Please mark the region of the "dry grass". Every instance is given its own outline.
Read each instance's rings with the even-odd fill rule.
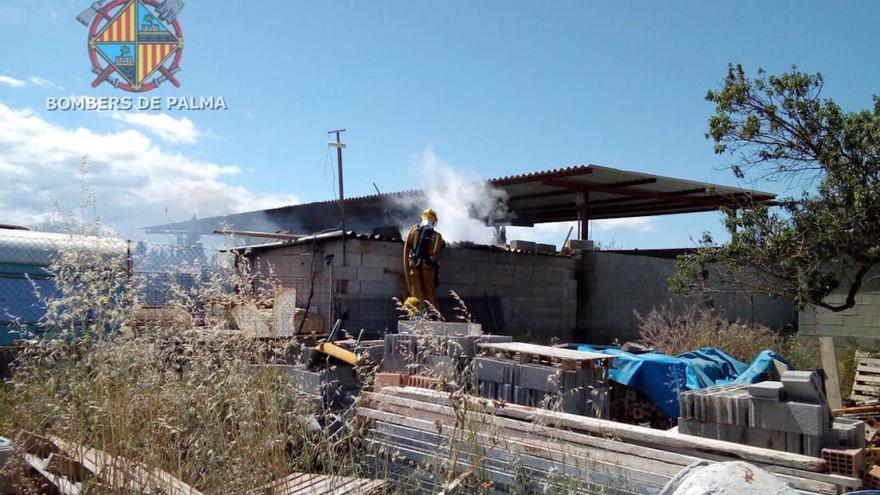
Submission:
[[[224,330],[204,316],[202,302],[227,298],[240,299],[265,297],[244,289],[252,286],[249,274],[228,266],[214,266],[209,277],[201,268],[192,272],[197,281],[195,289],[174,287],[175,297],[166,310],[188,318],[167,318],[156,324],[137,319],[141,303],[137,281],[128,279],[123,260],[101,258],[88,250],[66,253],[53,266],[58,293],[47,299],[49,310],[42,327],[52,338],[41,338],[26,346],[14,365],[14,374],[3,400],[10,413],[3,426],[7,434],[23,431],[56,436],[171,473],[205,493],[241,493],[297,471],[350,474],[356,469],[357,445],[354,431],[333,432],[312,426],[324,418],[313,416],[312,406],[295,394],[293,385],[272,364],[291,358],[292,349],[284,345],[265,343]],[[94,493],[96,488],[87,486],[84,493]],[[207,326],[194,326],[200,318]],[[114,493],[129,493],[124,487]]]
[[[653,310],[645,316],[637,315],[640,325],[638,342],[665,354],[674,355],[705,347],[717,348],[743,362],[749,362],[760,352],[766,349],[774,350],[800,369],[811,369],[819,366],[818,348],[817,344],[797,335],[785,336],[762,325],[748,325],[719,318],[715,312],[697,305],[693,305],[680,310],[667,305]]]

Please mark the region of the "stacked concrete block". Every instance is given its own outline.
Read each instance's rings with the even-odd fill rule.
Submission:
[[[770,381],[749,385],[735,385],[712,387],[701,390],[684,392],[680,395],[681,417],[679,421],[679,431],[683,433],[819,457],[824,447],[843,448],[864,448],[864,422],[835,421],[822,392],[821,381],[815,372],[785,372],[781,382]],[[857,440],[860,426],[862,441]]]
[[[552,366],[520,363],[511,360],[488,357],[476,357],[474,361],[474,370],[478,383],[480,395],[484,397],[534,407],[547,407],[569,413],[597,417],[607,418],[609,405],[608,390],[602,382],[603,373],[600,369],[564,370]]]
[[[359,383],[352,368],[345,366],[339,366],[318,370],[309,370],[306,365],[277,365],[281,371],[290,377],[294,390],[315,405],[316,411],[321,411],[323,407],[338,408],[347,407],[359,391]]]
[[[824,442],[824,447],[835,448],[865,448],[867,444],[866,437],[866,422],[848,418],[835,418],[830,431],[826,434]]]
[[[381,370],[386,371],[416,374],[423,373],[451,377],[463,371],[470,363],[477,351],[479,343],[492,343],[511,342],[513,337],[496,335],[428,335],[408,333],[386,334],[384,342],[384,355]],[[465,325],[465,334],[469,331]]]
[[[538,243],[536,246],[536,252],[540,254],[556,254],[556,246],[552,244],[548,244]]]
[[[513,389],[515,364],[511,361],[498,359],[487,357],[476,357],[473,362],[475,376],[477,380],[480,396],[496,400],[503,400],[507,402],[513,402]]]
[[[482,328],[480,324],[474,323],[445,322],[410,320],[400,320],[398,323],[398,334],[411,334],[462,337],[482,335]]]
[[[590,240],[572,239],[566,241],[564,248],[570,251],[592,251],[594,248],[594,242]]]
[[[509,243],[510,249],[514,251],[535,252],[537,245],[535,242],[522,240],[511,240]]]

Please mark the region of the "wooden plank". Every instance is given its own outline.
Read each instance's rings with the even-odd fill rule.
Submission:
[[[859,364],[862,364],[875,367],[880,369],[880,358],[874,358],[868,357],[870,354],[859,352],[856,357]]]
[[[263,494],[269,489],[276,495],[332,495],[365,494],[361,487],[372,487],[369,489],[375,491],[376,487],[381,488],[385,486],[385,482],[381,480],[366,479],[354,477],[334,476],[300,473],[294,473],[283,479],[266,485],[249,493],[253,495]]]
[[[548,425],[565,427],[661,448],[670,447],[679,447],[698,452],[713,452],[744,460],[765,464],[785,466],[803,470],[821,472],[825,470],[824,460],[807,456],[711,439],[681,435],[675,433],[605,420],[509,404],[501,405],[483,398],[473,397],[471,407],[478,411],[516,419],[531,421],[540,421]],[[448,403],[449,394],[430,390],[405,387],[387,387],[382,389],[382,394],[413,397],[419,400],[412,401],[414,407],[427,401],[435,401],[439,403]]]
[[[66,495],[77,495],[81,492],[79,487],[62,476],[57,476],[47,471],[46,466],[47,461],[40,458],[33,454],[25,453],[25,461],[42,476],[56,487],[61,494]]]
[[[856,382],[873,383],[880,383],[880,373],[877,376],[865,374],[858,374],[855,379]]]
[[[613,359],[613,356],[591,352],[580,351],[569,349],[518,342],[511,342],[509,343],[479,343],[478,345],[483,348],[500,351],[534,355],[562,360],[581,361],[604,360]]]
[[[830,474],[800,471],[779,466],[765,466],[764,469],[771,473],[812,480],[834,485],[838,487],[842,487],[847,492],[862,488],[862,479],[858,478],[834,474]]]
[[[838,363],[836,353],[833,336],[820,336],[819,339],[821,362],[827,378],[825,385],[826,393],[829,406],[833,409],[842,407],[842,396],[839,373],[837,363]]]
[[[494,416],[490,420],[494,422],[507,421],[503,429],[492,434],[476,433],[476,437],[488,444],[499,443],[515,452],[525,452],[561,462],[570,462],[574,459],[584,458],[598,469],[612,465],[612,471],[601,470],[607,474],[620,475],[648,483],[658,483],[662,485],[686,466],[699,459],[683,455],[679,456],[680,465],[664,463],[650,457],[658,454],[652,449],[615,442],[635,450],[635,454],[642,454],[649,458],[629,456],[599,449],[586,449],[565,445],[569,441],[578,437],[599,440],[595,438],[547,427],[524,430],[534,433],[551,435],[540,440],[527,438],[517,433],[515,428],[530,424]],[[455,419],[413,411],[412,407],[397,407],[382,403],[382,411],[359,407],[358,414],[364,417],[417,429],[432,434],[448,432],[449,436],[456,436]],[[835,495],[840,492],[837,487],[840,480],[820,473],[808,473],[778,466],[766,466],[792,484],[799,490],[830,495]],[[845,486],[858,487],[858,479],[843,478]],[[486,425],[485,429],[475,424],[476,431],[491,431],[495,425]],[[711,456],[718,461],[726,461],[731,459],[720,456]],[[660,457],[669,456],[670,452],[662,452]],[[444,418],[453,425],[442,423]],[[383,409],[397,409],[391,413]],[[507,426],[514,426],[512,432]],[[658,476],[649,476],[647,472]]]
[[[158,490],[169,495],[201,495],[201,493],[170,474],[157,468],[151,470],[142,465],[119,456],[112,456],[100,450],[87,447],[52,436],[50,440],[67,455],[83,465],[97,476],[115,488],[124,488],[138,492],[154,493]]]
[[[559,439],[536,436],[548,432],[545,426],[532,431],[535,435],[523,435],[525,428],[518,430],[504,428],[502,434],[494,436],[486,433],[476,433],[476,437],[488,444],[509,445],[517,452],[527,452],[533,455],[546,456],[554,460],[565,458],[584,458],[591,462],[608,467],[617,475],[625,474],[620,469],[637,471],[645,474],[639,478],[641,481],[666,483],[653,475],[663,476],[667,481],[687,465],[671,464],[655,459],[592,448],[570,445]],[[386,421],[427,432],[455,434],[454,418],[451,418],[452,425],[440,422],[413,418],[401,413],[402,411],[392,412],[363,408],[357,414],[376,420]],[[485,431],[492,429],[487,427]]]
[[[693,456],[682,455],[587,435],[502,417],[481,414],[474,417],[486,426],[485,431],[492,429],[502,429],[506,438],[515,435],[523,441],[537,442],[548,439],[552,442],[565,441],[584,448],[581,452],[606,453],[610,456],[616,453],[642,458],[644,463],[660,462],[675,465],[682,468],[701,459]],[[434,425],[454,424],[456,418],[440,411],[448,411],[447,406],[439,406],[438,412],[414,411],[406,401],[397,401],[392,398],[383,398],[382,403],[382,410],[401,415],[417,416],[417,420],[425,420]]]
[[[638,475],[639,468],[647,469],[656,474],[665,475],[670,478],[686,466],[699,459],[688,456],[679,456],[682,460],[681,465],[672,465],[661,462],[657,459],[641,458],[635,461],[629,456],[599,450],[573,449],[569,447],[561,450],[565,453],[562,462],[580,454],[595,463],[608,463],[632,470],[628,475],[645,482],[657,482]],[[557,429],[494,416],[489,419],[494,422],[509,421],[504,427],[520,428],[531,433],[552,435],[544,439],[547,443],[532,439],[519,440],[523,438],[507,429],[497,432],[505,444],[510,441],[521,442],[530,454],[536,454],[538,447],[547,448],[549,452],[570,440],[579,437],[593,438]],[[392,414],[359,407],[358,414],[369,418],[395,422],[425,431],[434,433],[455,429],[432,416],[425,419],[416,419],[412,416],[422,417],[424,413],[418,413],[410,406],[401,408]],[[803,472],[788,468],[779,472],[798,489],[818,493],[834,495],[838,493],[837,486],[826,480],[792,474]],[[658,456],[658,452],[648,448],[641,448],[646,456]],[[730,461],[729,457],[710,455],[712,461]],[[670,452],[661,452],[659,458],[670,456]],[[615,442],[637,449],[641,447]],[[488,436],[477,432],[477,438]],[[382,409],[388,408],[388,404],[381,403]],[[486,425],[485,431],[491,430],[492,426]],[[455,418],[446,419],[454,424]],[[479,431],[482,425],[474,425]],[[486,442],[493,442],[490,436]],[[453,430],[449,435],[455,435]],[[406,404],[405,398],[401,403]]]
[[[853,386],[853,390],[856,391],[868,393],[869,395],[873,395],[876,397],[880,392],[880,385],[872,385],[855,383]]]
[[[473,459],[493,461],[505,464],[512,458],[519,458],[522,462],[526,457],[542,461],[548,465],[559,465],[570,473],[579,472],[577,478],[592,483],[600,484],[608,488],[632,487],[634,484],[657,487],[657,491],[671,479],[672,475],[665,476],[636,468],[630,468],[589,458],[580,458],[574,453],[551,447],[545,450],[541,447],[515,442],[499,441],[486,435],[478,435],[473,443],[469,438],[464,445],[456,445],[454,448],[460,459]],[[436,462],[436,455],[450,452],[449,440],[457,434],[455,427],[447,427],[449,435],[438,433],[428,422],[418,429],[394,425],[387,422],[381,422],[376,426],[387,431],[371,435],[371,439],[377,439],[382,443],[395,450],[399,448],[422,449]],[[408,421],[412,419],[401,415],[391,415],[403,421]],[[510,473],[506,466],[498,466]],[[486,439],[488,443],[481,443],[481,439]],[[675,469],[674,474],[678,473],[681,469]],[[646,477],[655,481],[645,481]],[[523,468],[528,463],[522,463]]]

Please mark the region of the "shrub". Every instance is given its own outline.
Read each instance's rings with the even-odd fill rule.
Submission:
[[[666,354],[673,355],[705,347],[715,347],[743,362],[749,362],[760,352],[766,349],[774,350],[800,369],[816,368],[819,364],[817,345],[797,335],[785,336],[762,325],[749,325],[720,318],[714,311],[694,304],[679,310],[670,305],[654,309],[644,316],[636,314],[639,321],[639,343]]]

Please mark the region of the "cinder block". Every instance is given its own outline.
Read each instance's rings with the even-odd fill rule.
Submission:
[[[522,240],[511,240],[509,243],[510,249],[515,251],[519,250],[525,252],[535,252],[537,245],[535,242]]]
[[[781,379],[786,396],[795,401],[816,404],[825,402],[824,394],[821,387],[821,380],[815,371],[793,371],[789,370],[784,372]]]
[[[362,266],[357,269],[358,276],[358,280],[362,282],[368,281],[377,282],[384,280],[385,270],[381,267],[370,267]]]
[[[301,393],[318,396],[322,395],[322,374],[318,372],[314,372],[303,369],[296,368],[290,367],[292,368],[285,370],[292,378],[293,385],[295,390]]]
[[[401,320],[398,323],[398,332],[401,334],[423,334],[427,333],[439,336],[454,336],[458,337],[473,336],[480,336],[482,332],[481,324],[473,323],[443,322],[423,321]]]
[[[538,243],[536,246],[536,252],[542,254],[556,254],[556,246],[552,244],[548,244]]]
[[[422,368],[425,374],[438,377],[451,378],[457,374],[458,367],[458,360],[453,357],[429,355],[423,357],[422,364]]]
[[[573,239],[569,239],[565,244],[565,248],[571,251],[592,251],[594,248],[594,242],[590,240]]]
[[[750,397],[773,400],[778,401],[782,400],[784,396],[784,387],[782,383],[777,381],[766,381],[750,385],[748,389]]]
[[[484,357],[478,357],[474,359],[474,368],[477,379],[481,381],[488,381],[503,384],[513,384],[513,373],[514,363],[497,359]]]
[[[384,254],[369,254],[363,253],[361,259],[361,263],[362,267],[369,268],[377,268],[384,269],[390,267],[390,261],[388,256]],[[402,264],[402,258],[399,262],[399,264]]]
[[[560,370],[549,366],[521,364],[516,366],[515,372],[516,378],[515,385],[524,388],[551,393],[559,393],[561,390],[561,383],[562,379]]]
[[[784,432],[798,433],[815,436],[824,436],[830,428],[827,406],[819,404],[812,404],[796,402],[779,402],[771,400],[750,398],[749,425],[753,427]]]
[[[835,418],[831,428],[825,435],[823,446],[825,447],[842,449],[855,448],[865,448],[867,443],[866,438],[866,423],[860,420],[845,418]]]

